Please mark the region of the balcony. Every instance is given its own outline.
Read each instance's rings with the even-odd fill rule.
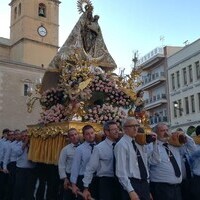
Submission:
[[[162,60],[163,60],[164,56],[165,58],[164,53],[164,49],[161,47],[157,47],[147,54],[140,59],[139,59],[137,63],[137,67],[144,69],[142,70],[146,69],[145,70],[155,64]]]
[[[166,94],[156,94],[158,95],[153,96],[148,99],[145,100],[145,109],[148,110],[161,106],[162,104],[166,104],[167,102]]]
[[[140,89],[145,90],[150,89],[150,88],[155,86],[163,82],[164,81],[166,81],[165,74],[164,72],[157,72],[157,73],[146,75],[148,76],[144,77],[144,80],[141,86],[140,85]]]
[[[168,120],[167,116],[150,116],[149,120],[150,124],[151,125],[155,125],[160,122],[168,122]]]

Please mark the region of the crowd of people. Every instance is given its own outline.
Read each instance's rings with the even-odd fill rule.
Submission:
[[[99,200],[182,200],[200,200],[200,150],[199,145],[195,144],[194,140],[181,129],[177,131],[185,136],[185,142],[180,146],[175,146],[169,142],[171,135],[176,133],[171,133],[167,125],[163,123],[157,124],[153,129],[151,135],[155,138],[146,144],[137,143],[137,134],[143,134],[138,120],[133,117],[128,117],[122,123],[120,128],[115,121],[109,121],[104,124],[103,129],[104,134],[101,141],[96,142],[96,136],[94,128],[90,125],[85,125],[82,130],[83,139],[80,139],[80,135],[75,128],[70,128],[66,136],[69,142],[61,151],[59,157],[58,166],[41,163],[34,163],[28,159],[29,142],[29,138],[26,130],[22,131],[17,130],[13,131],[6,129],[3,130],[3,135],[0,141],[0,199],[3,200],[73,200],[80,199],[90,200],[94,199]],[[196,126],[196,135],[200,135],[200,126]]]

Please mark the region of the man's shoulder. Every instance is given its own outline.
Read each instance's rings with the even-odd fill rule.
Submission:
[[[118,142],[117,141],[116,147],[119,146],[127,146],[127,145],[129,142],[124,135]]]
[[[106,140],[104,140],[102,141],[95,146],[96,148],[100,148],[106,144]]]
[[[65,151],[71,148],[72,148],[72,144],[71,143],[67,144],[67,145],[63,147],[62,151]]]
[[[76,149],[76,151],[79,151],[85,149],[87,147],[87,143],[85,142],[81,143]]]

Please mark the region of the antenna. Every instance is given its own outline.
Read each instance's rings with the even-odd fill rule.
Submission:
[[[182,43],[186,46],[189,44],[189,41],[187,40]]]
[[[162,35],[160,37],[161,44],[162,42],[162,48],[164,45],[165,37],[166,36]]]

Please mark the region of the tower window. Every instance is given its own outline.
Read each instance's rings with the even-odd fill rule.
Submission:
[[[24,85],[24,96],[28,96],[29,86],[26,82]]]
[[[21,3],[19,3],[18,10],[18,16],[22,15],[21,14]]]
[[[42,17],[46,17],[46,8],[45,4],[41,3],[40,2],[38,9],[38,15]]]
[[[17,15],[17,7],[15,7],[14,10],[14,19],[16,19]]]

